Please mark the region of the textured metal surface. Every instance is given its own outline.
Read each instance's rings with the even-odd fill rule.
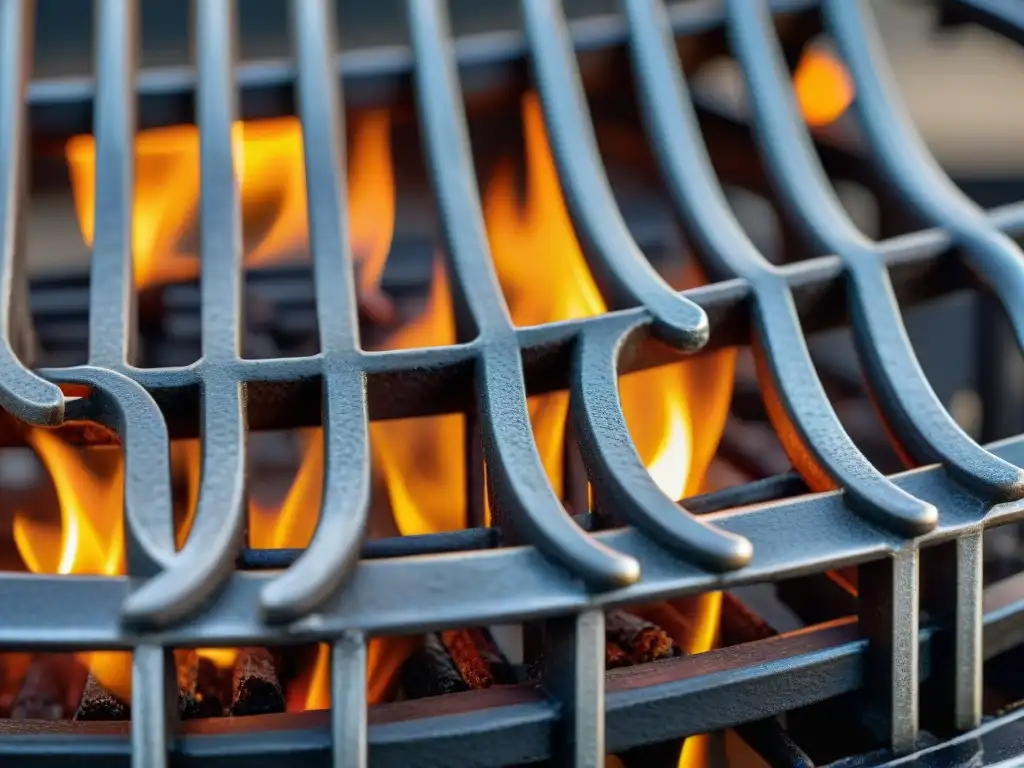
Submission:
[[[334,70],[344,79],[351,101],[361,104],[391,103],[398,94],[408,90],[414,66],[412,49],[407,45],[348,50],[334,57]],[[63,137],[90,130],[96,82],[87,76],[38,80],[29,84],[28,97],[33,133]],[[515,29],[471,34],[454,41],[454,54],[470,91],[484,92],[512,85],[519,77],[518,68],[527,50],[523,34]],[[190,67],[147,68],[137,83],[142,126],[151,126],[190,122],[193,118],[193,98],[197,83],[196,70]],[[292,87],[295,77],[294,61],[282,60],[244,62],[237,71],[242,117],[253,118],[280,115],[294,109]],[[608,14],[573,21],[570,30],[576,49],[590,52],[613,49],[625,40],[625,28],[621,14]],[[670,15],[674,31],[681,35],[697,35],[721,29],[723,6],[715,0],[686,0],[670,4]],[[772,0],[772,7],[776,12],[799,14],[814,9],[820,0]]]
[[[671,291],[646,262],[619,212],[597,150],[573,45],[579,41],[557,2],[523,0],[525,37],[511,49],[453,42],[442,0],[407,0],[412,53],[388,72],[412,70],[424,153],[434,192],[460,339],[438,349],[375,353],[360,349],[348,231],[339,62],[326,0],[292,1],[295,69],[236,71],[232,0],[195,0],[201,176],[199,326],[203,358],[186,368],[137,368],[130,245],[136,94],[191,92],[190,78],[155,83],[136,78],[137,9],[131,0],[99,2],[95,126],[98,159],[88,365],[32,373],[14,356],[32,329],[18,310],[17,227],[21,188],[27,4],[13,0],[0,8],[0,143],[2,212],[0,404],[24,421],[95,420],[125,444],[129,575],[122,577],[4,575],[0,581],[0,647],[133,649],[133,692],[130,732],[0,734],[0,754],[55,766],[86,753],[140,765],[221,763],[415,764],[434,748],[464,764],[505,764],[547,759],[597,766],[604,753],[755,720],[862,687],[877,688],[893,751],[910,752],[918,738],[917,676],[935,676],[926,657],[938,628],[918,628],[919,559],[926,548],[955,541],[957,612],[954,708],[961,729],[978,724],[981,660],[1021,640],[1024,611],[1016,597],[981,611],[981,528],[1024,518],[1024,438],[982,448],[957,427],[934,396],[905,337],[898,301],[961,288],[966,269],[997,296],[1024,339],[1024,268],[1012,236],[1024,232],[1024,206],[984,213],[967,202],[935,165],[895,106],[860,2],[826,2],[827,18],[857,85],[857,102],[871,156],[900,199],[937,229],[876,244],[857,231],[835,201],[793,104],[764,4],[684,4],[671,16],[656,0],[625,0],[626,32],[647,136],[675,209],[715,284],[679,293]],[[459,67],[503,60],[521,51],[531,63],[563,192],[589,264],[614,311],[597,319],[514,329],[491,262],[467,128]],[[723,497],[741,508],[721,511],[722,498],[677,504],[650,481],[627,431],[617,393],[617,373],[748,340],[755,347],[771,416],[813,494],[775,501],[792,483],[773,481]],[[319,353],[297,359],[243,360],[242,248],[233,130],[242,86],[276,88],[294,78],[303,133]],[[761,656],[725,649],[672,662],[646,684],[603,674],[603,608],[806,574],[862,564],[862,640],[851,622],[756,644]],[[474,470],[486,461],[495,530],[364,546],[370,482],[368,419],[466,411],[483,438],[466,451]],[[481,710],[366,721],[366,636],[537,619],[544,619],[546,691],[472,692]],[[838,254],[777,268],[759,252],[732,215],[706,153],[671,32],[725,23],[748,85],[753,132],[776,194],[814,250]],[[329,642],[334,676],[332,709],[263,733],[208,723],[176,743],[168,700],[171,647],[294,643]],[[325,479],[317,531],[307,550],[241,554],[255,572],[235,570],[244,545],[246,435],[249,428],[290,427],[323,424]],[[869,384],[898,443],[917,464],[939,463],[887,479],[873,467],[841,425],[806,348],[805,327],[841,318],[843,307],[821,308],[821,297],[842,283]],[[596,533],[566,514],[546,475],[530,430],[527,393],[569,388],[573,423],[599,510],[613,510],[629,527]],[[169,436],[200,434],[203,473],[192,534],[180,553],[173,548],[168,457]],[[31,91],[35,110],[91,99],[91,84]],[[65,402],[52,382],[87,384],[89,395]],[[479,507],[483,486],[468,490]]]

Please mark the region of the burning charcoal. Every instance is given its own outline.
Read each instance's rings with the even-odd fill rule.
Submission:
[[[239,651],[234,665],[233,688],[231,711],[232,715],[248,715],[273,713],[285,711],[285,700],[276,669],[274,658],[270,651],[265,648],[244,648]]]
[[[182,720],[220,716],[224,714],[224,706],[220,693],[222,689],[219,683],[219,674],[215,666],[208,659],[200,658],[194,650],[175,650],[175,656],[179,694],[179,711]]]
[[[130,716],[130,707],[108,691],[91,673],[87,679],[80,703],[74,719],[82,721],[105,721],[128,720]]]
[[[403,666],[402,675],[402,684],[408,698],[421,698],[466,691],[471,689],[462,677],[440,636],[435,633],[428,633],[424,638],[423,646],[410,656]]]
[[[680,649],[666,632],[662,628],[651,622],[623,610],[611,610],[606,617],[606,636],[625,651],[634,665],[675,657],[681,655]]]
[[[514,668],[494,640],[489,630],[482,628],[468,630],[480,655],[487,664],[492,674],[494,683],[503,685],[516,683],[517,679]]]
[[[499,674],[507,681],[511,676],[512,671],[498,647],[484,630],[458,630],[441,633],[441,640],[459,671],[459,675],[468,686],[473,689],[488,688],[499,681]]]
[[[11,707],[11,718],[19,719],[59,720],[64,715],[64,693],[62,683],[67,662],[64,657],[46,656],[39,656],[30,663],[27,669],[20,689]]]
[[[606,641],[605,664],[605,669],[612,669],[630,666],[634,664],[628,654],[618,645],[612,641]]]

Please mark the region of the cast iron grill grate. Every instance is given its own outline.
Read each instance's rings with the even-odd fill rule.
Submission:
[[[124,445],[128,577],[4,575],[0,580],[0,646],[132,650],[131,731],[4,733],[0,753],[54,766],[87,754],[139,765],[233,763],[291,760],[358,766],[369,760],[406,764],[418,753],[447,764],[510,764],[550,759],[595,766],[611,751],[753,721],[863,687],[876,696],[895,753],[917,745],[920,672],[950,676],[952,720],[967,731],[981,722],[981,664],[1019,639],[1024,603],[1011,589],[982,594],[981,531],[1022,516],[1024,441],[981,447],[958,427],[929,388],[904,332],[895,293],[908,301],[955,288],[964,268],[996,295],[1024,344],[1024,264],[1012,236],[1024,233],[1024,207],[979,211],[939,171],[893,99],[867,10],[858,2],[827,0],[820,11],[856,83],[858,111],[871,161],[900,200],[933,229],[878,243],[860,234],[837,203],[797,112],[767,5],[745,1],[682,4],[670,15],[654,0],[626,0],[627,35],[647,134],[673,204],[714,284],[676,294],[653,271],[624,224],[601,165],[567,26],[555,1],[523,0],[525,42],[567,204],[601,289],[616,311],[590,320],[514,329],[491,265],[468,141],[457,67],[485,54],[454,46],[441,1],[408,0],[412,60],[415,82],[421,131],[438,208],[462,343],[441,348],[372,354],[360,349],[345,214],[341,96],[328,2],[294,1],[295,70],[269,73],[285,83],[294,75],[305,149],[319,354],[285,359],[242,359],[242,228],[231,143],[239,103],[230,0],[197,1],[195,103],[201,142],[201,360],[184,368],[137,368],[130,246],[136,91],[149,100],[191,84],[136,80],[137,6],[129,0],[98,2],[94,123],[97,150],[96,221],[90,289],[88,365],[31,371],[22,364],[34,344],[19,250],[28,106],[36,114],[82,104],[90,87],[27,90],[32,3],[9,0],[0,7],[1,287],[0,404],[19,420],[42,427],[95,421],[115,431]],[[776,424],[792,431],[812,487],[824,492],[779,502],[793,478],[773,479],[680,505],[651,482],[631,443],[616,393],[620,359],[644,367],[703,349],[750,341],[758,358]],[[605,681],[604,608],[773,579],[860,565],[860,619],[690,659],[670,678],[640,688]],[[367,725],[365,637],[371,635],[544,618],[545,693],[523,690],[479,699],[480,710]],[[370,491],[368,419],[466,411],[469,464],[487,467],[493,517],[505,546],[487,529],[364,546]],[[171,647],[310,642],[332,643],[333,707],[281,732],[253,732],[243,724],[177,737],[171,722]],[[747,81],[753,132],[777,196],[821,257],[779,267],[763,258],[734,219],[708,161],[671,32],[700,32],[724,26]],[[307,550],[277,556],[281,572],[236,571],[245,533],[246,430],[322,423],[326,472],[319,526]],[[800,315],[810,296],[845,284],[855,339],[874,395],[901,445],[917,464],[941,464],[887,479],[862,456],[836,418],[807,351]],[[575,429],[599,510],[613,510],[625,527],[593,533],[562,512],[533,443],[526,407],[526,373],[533,391],[569,388]],[[198,421],[204,473],[192,535],[180,553],[173,543],[168,441]],[[952,665],[928,670],[935,632],[918,627],[922,578],[935,607],[955,605]],[[482,472],[470,472],[471,525],[483,520]],[[953,554],[947,568],[921,568],[924,549]],[[817,16],[817,3],[789,1],[772,9]],[[89,396],[65,400],[58,385],[87,385]],[[629,355],[652,336],[663,344],[655,355]],[[985,17],[1020,36],[1012,16]],[[244,551],[241,560],[268,565],[259,552]],[[959,3],[982,15],[990,3]]]

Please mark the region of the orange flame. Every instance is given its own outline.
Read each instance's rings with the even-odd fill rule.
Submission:
[[[142,130],[136,137],[136,174],[132,241],[135,282],[139,288],[197,277],[199,270],[192,228],[196,218],[200,186],[198,130],[193,125]],[[240,188],[249,266],[257,266],[305,257],[308,243],[307,203],[301,125],[297,118],[288,117],[238,123],[234,127],[234,160]],[[381,276],[393,233],[395,196],[390,143],[390,118],[385,110],[360,114],[353,122],[353,145],[348,181],[352,247],[360,269],[359,288],[372,294]],[[94,236],[96,143],[90,134],[70,138],[66,151],[76,213],[83,239],[91,248]]]
[[[110,576],[123,574],[125,570],[123,512],[124,472],[120,455],[104,449],[79,450],[67,444],[54,433],[42,429],[28,432],[28,442],[44,463],[53,481],[60,508],[60,524],[39,520],[21,510],[15,513],[13,521],[13,537],[18,550],[28,569],[33,573],[80,574]],[[130,694],[130,654],[121,652],[88,652],[77,655],[94,676],[111,692],[127,701]]]
[[[502,288],[516,325],[524,326],[595,315],[607,310],[587,267],[563,201],[539,103],[532,93],[523,99],[522,112],[526,159],[525,202],[518,203],[513,168],[507,164],[496,173],[484,195],[484,209],[490,244]],[[620,379],[620,400],[634,443],[654,482],[674,499],[699,491],[724,426],[731,394],[736,351],[724,350],[677,364],[626,375]],[[530,414],[537,445],[552,484],[561,493],[563,446],[568,406],[568,393],[561,392],[530,398]],[[684,609],[662,606],[673,614],[660,620],[687,653],[705,652],[716,643],[721,601],[720,593],[705,594]],[[707,746],[703,738],[687,739],[678,765],[691,768],[707,762]],[[689,274],[686,283],[694,284],[696,275]]]
[[[526,197],[521,205],[517,199],[514,172],[509,164],[498,170],[484,194],[484,207],[489,239],[501,285],[516,325],[524,326],[601,314],[606,308],[587,267],[564,204],[539,105],[535,95],[527,95],[522,104],[526,162]],[[713,455],[723,427],[731,393],[734,352],[724,351],[678,364],[627,375],[620,380],[620,395],[627,422],[639,453],[656,483],[674,499],[697,490]],[[530,399],[531,420],[544,464],[556,489],[561,491],[564,435],[569,395],[559,392]]]
[[[842,62],[830,53],[818,47],[810,47],[803,54],[794,73],[793,82],[800,108],[806,123],[812,127],[824,127],[839,119],[845,112],[855,97],[855,87],[853,81]]]
[[[395,523],[402,536],[452,530],[466,527],[463,415],[449,414],[441,416],[373,422],[370,431],[376,468],[385,483]],[[387,342],[388,349],[402,349],[449,344],[455,342],[455,326],[450,294],[441,261],[436,260],[431,291],[424,313],[401,328]]]

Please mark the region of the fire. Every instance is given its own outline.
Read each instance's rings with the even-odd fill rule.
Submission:
[[[525,200],[519,203],[513,166],[507,165],[498,171],[485,191],[484,210],[490,244],[501,285],[516,325],[524,326],[590,316],[606,311],[605,305],[587,267],[564,203],[539,104],[535,95],[528,95],[521,104],[525,147]],[[731,393],[735,359],[734,350],[725,350],[680,363],[623,376],[620,381],[620,397],[626,420],[640,456],[656,484],[673,499],[699,491],[725,423]],[[664,605],[658,621],[689,654],[708,650],[716,643],[721,601],[720,593],[703,595],[684,607]],[[563,450],[569,395],[559,392],[531,398],[530,412],[534,435],[551,482],[561,493]],[[681,753],[679,766],[696,766],[706,763],[706,740],[690,738]],[[685,282],[693,284],[698,276],[690,274]]]
[[[500,281],[515,323],[521,326],[592,316],[607,309],[585,263],[563,200],[538,101],[530,94],[522,103],[526,159],[525,202],[519,203],[511,164],[498,170],[484,194],[484,209],[490,243]],[[654,480],[665,493],[677,499],[698,489],[716,447],[730,400],[734,353],[727,350],[678,364],[627,375],[620,380],[620,395],[626,419],[639,452]],[[569,395],[559,392],[530,399],[531,418],[539,449],[554,488],[561,491],[564,434]]]
[[[300,432],[302,463],[283,503],[276,510],[250,503],[250,543],[255,549],[287,549],[307,547],[315,531],[317,517],[310,512],[319,508],[322,495],[324,465],[322,429],[311,429]],[[411,649],[410,640],[402,637],[372,638],[367,649],[368,665],[368,700],[376,704],[387,695],[396,680],[402,662]],[[330,698],[330,647],[322,643],[317,649],[315,660],[299,674],[289,687],[287,701],[289,711],[329,708]]]
[[[793,82],[800,108],[806,123],[812,127],[822,127],[832,123],[841,117],[854,99],[855,89],[852,79],[844,66],[834,55],[818,47],[809,47],[802,56],[794,73]]]
[[[21,509],[13,515],[13,533],[15,544],[27,568],[34,573],[79,574],[110,576],[123,574],[125,568],[123,514],[124,472],[120,454],[104,449],[79,450],[65,443],[54,433],[39,429],[28,432],[28,442],[41,458],[53,481],[60,509],[60,522],[40,521]],[[130,692],[130,654],[118,652],[89,652],[78,654],[79,658],[108,690],[126,700]]]
[[[132,238],[134,275],[137,288],[194,278],[200,273],[193,231],[200,199],[199,132],[193,124],[143,130],[136,137],[134,220]],[[239,182],[249,266],[258,266],[305,257],[308,243],[307,205],[301,125],[297,118],[288,117],[237,123],[234,132],[234,161]],[[374,295],[392,239],[395,197],[390,142],[390,119],[386,111],[371,111],[353,120],[351,162],[348,176],[351,243],[360,272],[359,287],[363,294]],[[76,214],[83,239],[91,248],[94,236],[96,148],[92,135],[80,135],[68,140],[66,153]]]
[[[466,525],[463,417],[457,413],[443,416],[375,422],[371,424],[370,431],[376,469],[384,481],[396,526],[402,536],[460,529]],[[401,349],[449,344],[455,342],[455,326],[450,294],[441,261],[436,260],[431,291],[425,310],[419,317],[400,328],[387,342],[387,349]]]

